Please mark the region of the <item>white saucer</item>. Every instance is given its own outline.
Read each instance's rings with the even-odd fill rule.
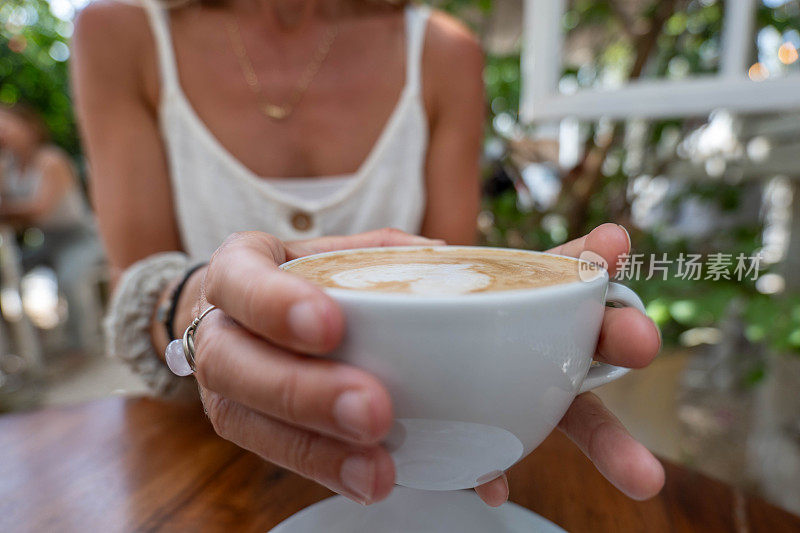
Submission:
[[[491,508],[485,505],[472,490],[448,491],[424,491],[397,486],[385,501],[365,507],[340,496],[331,497],[302,510],[272,529],[271,533],[417,533],[566,533],[563,529],[527,509],[513,503],[507,503],[498,508]]]

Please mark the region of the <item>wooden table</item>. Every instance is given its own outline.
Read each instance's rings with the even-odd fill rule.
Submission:
[[[82,405],[0,417],[0,532],[115,531],[253,531],[264,532],[297,511],[332,494],[321,486],[271,465],[217,437],[198,406],[167,403],[152,399],[111,398]],[[641,504],[628,499],[606,482],[572,444],[557,432],[509,473],[513,500],[573,532],[696,531],[767,532],[800,531],[800,519],[726,485],[667,462],[667,486],[657,498]]]

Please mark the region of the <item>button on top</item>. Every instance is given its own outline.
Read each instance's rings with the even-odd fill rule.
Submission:
[[[297,211],[292,214],[291,219],[292,226],[299,231],[308,231],[312,227],[313,223],[312,217],[307,213],[301,211]]]

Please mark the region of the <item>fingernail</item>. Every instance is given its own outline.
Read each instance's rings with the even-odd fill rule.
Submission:
[[[366,393],[353,390],[349,390],[339,395],[334,403],[333,410],[333,415],[340,428],[353,436],[359,438],[363,438],[368,435],[370,422],[370,412],[369,399]]]
[[[288,324],[293,335],[299,340],[311,346],[320,346],[324,341],[324,323],[321,309],[311,301],[302,301],[293,305],[290,309],[287,316]]]
[[[374,462],[362,455],[354,455],[347,458],[342,464],[340,472],[341,481],[346,490],[353,494],[359,501],[359,503],[366,504],[371,502],[373,496],[375,476],[375,469]]]
[[[616,224],[625,232],[628,243],[628,252],[630,252],[632,248],[632,241],[630,235],[630,234],[627,229],[623,226],[619,224]]]
[[[663,346],[663,338],[662,333],[660,329],[653,319],[651,319],[658,335],[659,341],[659,352]]]

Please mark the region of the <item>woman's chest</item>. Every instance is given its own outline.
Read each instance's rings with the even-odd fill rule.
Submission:
[[[340,29],[327,54],[320,60],[317,35],[311,31],[310,37],[290,47],[267,40],[259,47],[258,35],[251,36],[241,29],[241,43],[250,46],[238,51],[225,24],[206,29],[204,40],[195,32],[201,28],[174,26],[174,45],[183,102],[186,112],[194,115],[222,147],[256,175],[268,177],[297,177],[348,174],[357,171],[369,156],[387,125],[402,108],[406,94],[406,58],[403,28],[389,25],[383,33],[380,25],[366,26],[359,31]],[[283,107],[289,114],[278,120],[265,111],[271,106]]]

